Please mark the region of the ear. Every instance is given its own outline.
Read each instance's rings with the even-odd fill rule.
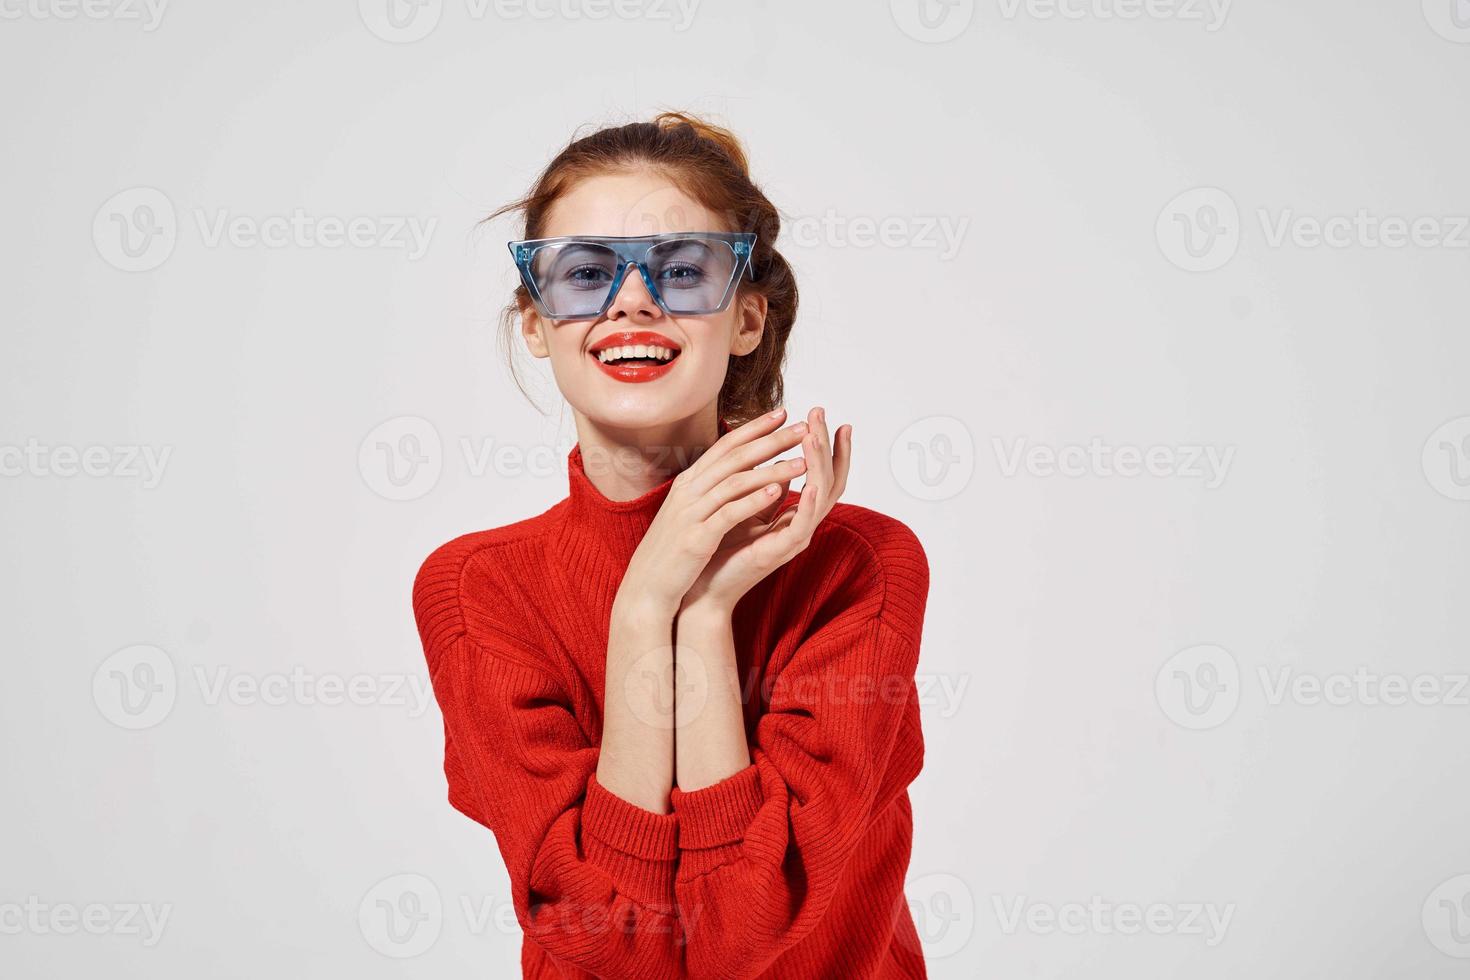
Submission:
[[[731,341],[731,354],[742,356],[750,353],[758,347],[763,335],[768,307],[768,301],[765,295],[753,291],[741,296],[737,316],[736,330]]]
[[[548,326],[532,304],[525,304],[520,307],[520,329],[525,343],[530,353],[536,358],[545,358],[549,356],[549,348],[544,333]]]

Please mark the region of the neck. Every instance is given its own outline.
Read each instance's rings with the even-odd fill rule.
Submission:
[[[696,426],[634,430],[630,439],[616,430],[588,424],[578,418],[579,442],[568,455],[569,497],[563,510],[564,522],[558,545],[564,552],[574,576],[589,575],[588,585],[597,585],[605,574],[612,575],[606,584],[613,589],[668,494],[674,478],[730,427],[711,417],[709,435],[701,435]]]
[[[692,464],[728,428],[718,419],[715,403],[691,416],[655,426],[639,428],[613,426],[595,422],[576,412],[577,443],[585,476],[601,495],[611,501],[627,501],[643,496]]]

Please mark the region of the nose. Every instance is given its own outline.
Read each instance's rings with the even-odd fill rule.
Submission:
[[[636,322],[645,322],[655,320],[662,316],[662,311],[649,292],[635,263],[629,263],[624,280],[606,314],[607,319],[612,320],[626,319]]]

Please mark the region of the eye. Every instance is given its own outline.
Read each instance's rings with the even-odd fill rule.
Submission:
[[[676,287],[685,287],[693,285],[701,281],[704,276],[703,269],[696,265],[686,262],[675,262],[667,265],[660,271],[660,279]]]
[[[611,280],[611,274],[603,267],[591,264],[585,264],[571,268],[564,273],[564,278],[575,286],[588,287],[605,284]]]

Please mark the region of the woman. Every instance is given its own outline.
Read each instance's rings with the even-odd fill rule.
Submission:
[[[914,676],[929,577],[924,551],[907,526],[868,509],[840,502],[851,460],[851,425],[831,433],[822,408],[786,426],[780,371],[798,300],[793,273],[776,248],[778,213],[749,177],[744,153],[731,133],[680,113],[664,113],[651,122],[600,130],[565,147],[522,200],[495,213],[521,212],[525,239],[509,244],[523,279],[505,318],[535,357],[545,358],[574,414],[578,441],[568,457],[569,495],[541,516],[451,540],[428,557],[414,585],[414,608],[445,729],[449,802],[493,831],[511,878],[525,977],[923,978],[919,938],[902,892],[913,833],[907,787],[922,767],[923,745]]]

